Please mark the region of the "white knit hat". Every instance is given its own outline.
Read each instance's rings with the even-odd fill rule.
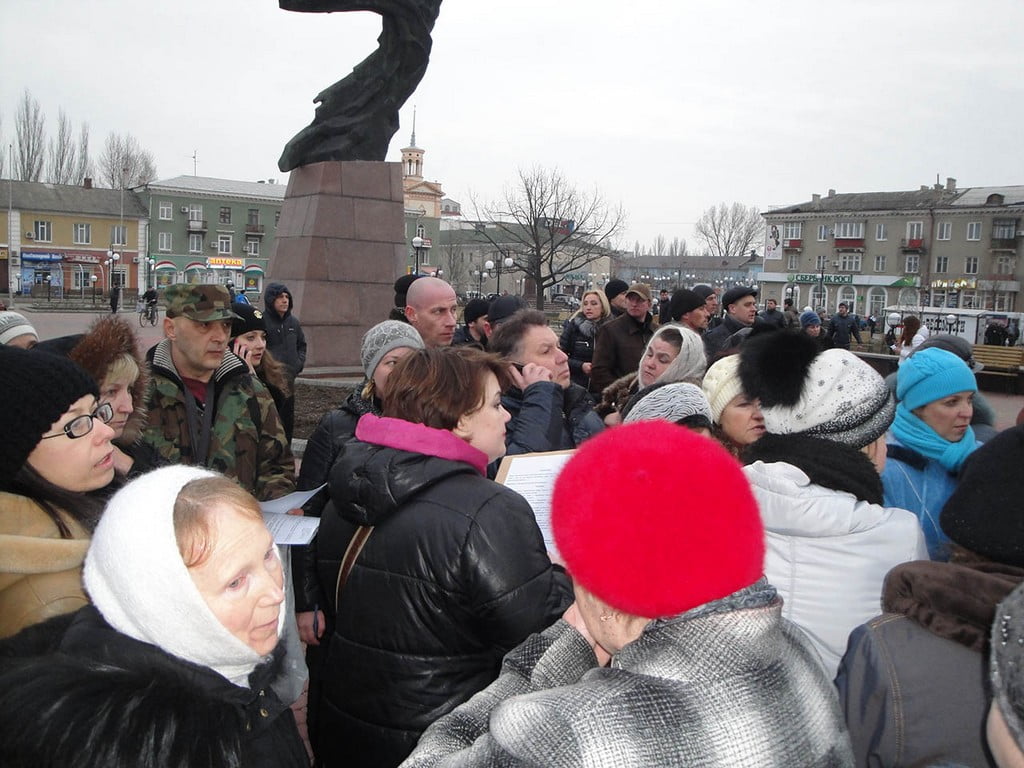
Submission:
[[[802,333],[776,332],[753,337],[741,348],[739,374],[744,389],[750,396],[759,398],[767,432],[778,435],[801,434],[841,442],[860,449],[872,443],[887,431],[895,416],[895,399],[881,375],[869,365],[848,350],[832,349],[820,352],[816,340]]]
[[[708,370],[702,382],[702,389],[709,402],[714,423],[718,424],[722,413],[731,400],[743,392],[742,385],[738,376],[739,356],[734,354],[722,358],[713,364]]]
[[[624,424],[645,420],[658,419],[674,423],[688,417],[703,416],[711,426],[712,420],[712,413],[707,399],[700,388],[688,382],[673,382],[662,385],[655,385],[647,390],[642,390],[637,394],[635,403],[622,420]]]
[[[12,311],[0,311],[0,344],[4,345],[21,335],[30,334],[34,335],[38,338],[36,330],[26,318],[22,314]]]
[[[133,480],[112,497],[96,529],[84,564],[83,581],[87,594],[108,623],[123,634],[158,647],[175,656],[216,671],[236,685],[247,687],[248,676],[263,657],[222,626],[196,587],[178,549],[173,522],[173,508],[180,490],[191,480],[217,476],[213,472],[195,467],[175,465],[158,469]],[[283,603],[279,614],[279,637],[285,614]]]

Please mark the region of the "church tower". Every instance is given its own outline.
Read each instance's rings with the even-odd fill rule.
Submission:
[[[412,133],[409,146],[401,150],[402,175],[405,209],[409,211],[417,211],[423,216],[439,218],[441,214],[441,201],[444,196],[440,183],[423,180],[423,162],[424,150],[416,146],[415,119],[414,109]]]
[[[423,180],[423,160],[424,150],[416,146],[415,120],[416,120],[415,110],[414,108],[413,123],[411,137],[410,146],[402,149],[402,170],[404,185],[407,190],[413,184]]]

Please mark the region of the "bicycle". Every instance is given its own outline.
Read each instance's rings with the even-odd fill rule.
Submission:
[[[152,304],[145,304],[139,308],[138,313],[139,322],[140,326],[145,326],[147,323],[151,326],[155,326],[158,318],[158,311],[156,303]]]

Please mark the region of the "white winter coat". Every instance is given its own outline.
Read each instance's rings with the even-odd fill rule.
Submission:
[[[851,630],[881,613],[881,594],[884,577],[891,568],[903,562],[928,559],[924,537],[916,517],[906,510],[884,507],[857,499],[853,494],[813,485],[802,470],[786,462],[765,463],[758,460],[744,469],[760,508],[766,532],[765,575],[784,599],[783,616],[803,628],[820,654],[829,677],[834,679]]]

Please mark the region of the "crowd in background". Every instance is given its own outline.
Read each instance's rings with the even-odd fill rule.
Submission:
[[[1019,765],[1024,759],[1024,529],[1021,513],[1024,426],[999,432],[978,388],[970,345],[953,335],[931,334],[910,316],[893,344],[899,369],[888,381],[850,349],[861,340],[859,319],[843,304],[831,318],[769,300],[760,311],[756,287],[663,291],[656,318],[650,286],[616,280],[582,295],[580,308],[555,330],[546,314],[509,295],[460,305],[452,287],[438,278],[410,275],[396,280],[392,316],[365,331],[359,353],[364,383],[340,402],[328,402],[297,469],[291,452],[296,378],[305,366],[306,344],[287,285],[269,285],[262,308],[234,301],[222,285],[176,285],[165,290],[164,340],[145,352],[116,314],[99,319],[83,334],[41,341],[25,315],[0,311],[0,379],[7,397],[0,475],[0,761],[5,765],[318,766]],[[549,533],[520,494],[496,482],[503,456],[573,451],[553,487]],[[258,505],[297,490],[320,490],[296,513],[320,519],[310,544],[277,547]]]

